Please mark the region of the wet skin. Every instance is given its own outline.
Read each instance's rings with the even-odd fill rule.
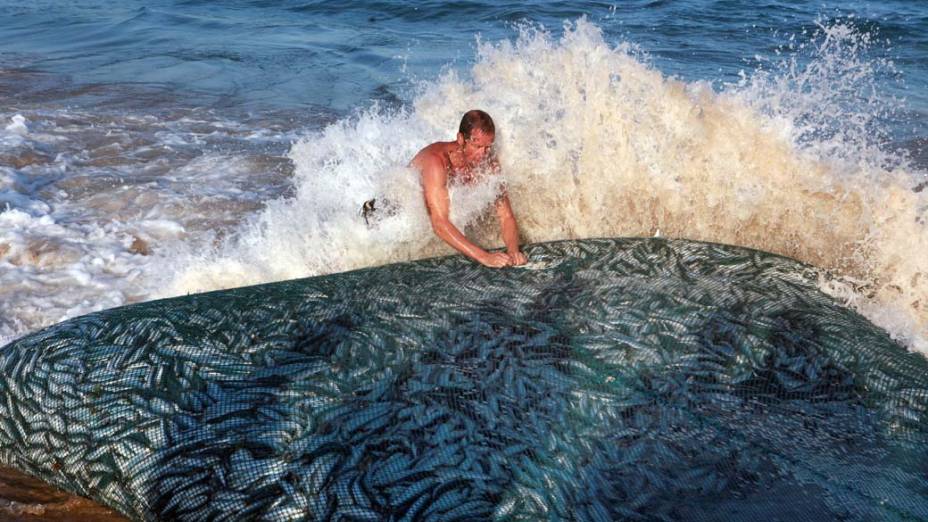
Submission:
[[[468,239],[449,219],[450,203],[447,186],[450,179],[458,178],[464,184],[473,182],[476,169],[487,162],[493,172],[499,171],[499,165],[491,150],[495,138],[494,134],[475,129],[468,138],[459,132],[455,141],[433,143],[420,151],[410,163],[420,171],[425,201],[433,230],[436,235],[459,252],[485,266],[497,268],[525,264],[528,258],[520,251],[518,226],[505,190],[498,198],[495,204],[506,252],[488,252]]]

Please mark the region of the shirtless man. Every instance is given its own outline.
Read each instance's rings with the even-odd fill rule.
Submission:
[[[434,143],[424,148],[412,159],[411,164],[420,171],[425,200],[432,227],[436,235],[459,252],[485,266],[496,268],[527,263],[526,256],[520,251],[518,227],[505,190],[497,199],[495,204],[503,239],[508,252],[488,252],[472,242],[449,220],[450,203],[447,186],[450,180],[457,180],[466,184],[474,181],[474,170],[483,166],[498,172],[499,166],[491,151],[495,136],[495,126],[489,115],[481,110],[472,110],[464,114],[455,141]]]

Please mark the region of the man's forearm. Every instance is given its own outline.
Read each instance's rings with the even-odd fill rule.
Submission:
[[[512,253],[513,252],[519,251],[519,234],[518,227],[514,218],[507,219],[504,219],[501,223],[501,228],[502,236],[508,252]]]
[[[486,255],[486,251],[481,248],[470,241],[466,237],[450,220],[444,219],[433,219],[432,224],[433,230],[439,238],[456,250],[466,256],[478,262],[482,262],[482,258]]]

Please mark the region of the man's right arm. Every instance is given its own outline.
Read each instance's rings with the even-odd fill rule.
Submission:
[[[450,201],[446,185],[447,181],[447,171],[440,159],[434,156],[417,157],[412,164],[420,170],[425,201],[433,230],[438,237],[462,254],[486,266],[493,267],[502,267],[510,264],[509,256],[503,253],[491,253],[484,250],[470,241],[466,237],[449,219]]]

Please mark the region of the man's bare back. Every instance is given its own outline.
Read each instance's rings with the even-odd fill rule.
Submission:
[[[496,200],[496,208],[507,253],[491,253],[470,241],[450,220],[450,201],[447,188],[449,180],[457,178],[463,183],[473,182],[475,170],[483,165],[498,171],[498,164],[491,154],[491,149],[495,136],[495,128],[489,115],[481,111],[470,111],[465,114],[455,141],[433,143],[422,149],[409,163],[420,171],[426,206],[434,232],[444,241],[461,253],[485,266],[500,267],[525,264],[527,260],[519,248],[519,236],[518,227],[509,202],[508,196],[505,192]]]

